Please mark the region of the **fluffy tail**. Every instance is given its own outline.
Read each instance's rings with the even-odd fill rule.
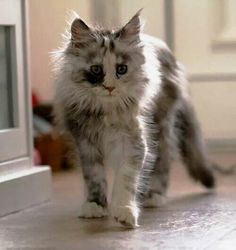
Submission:
[[[207,158],[206,150],[200,127],[193,108],[191,103],[187,99],[183,99],[181,105],[181,106],[177,113],[176,126],[177,130],[180,153],[183,161],[184,162],[189,173],[191,177],[197,181],[200,181],[205,187],[209,188],[213,188],[215,185],[215,179],[213,173],[212,167]]]

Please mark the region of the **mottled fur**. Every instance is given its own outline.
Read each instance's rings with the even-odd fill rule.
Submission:
[[[199,126],[185,88],[186,80],[182,69],[165,44],[157,39],[140,33],[140,27],[139,12],[122,29],[115,31],[108,31],[88,27],[81,19],[76,18],[71,26],[71,36],[65,49],[61,51],[56,58],[57,66],[56,77],[55,114],[57,123],[64,132],[73,139],[76,149],[79,153],[87,190],[87,199],[81,210],[81,217],[101,217],[106,215],[108,206],[107,195],[107,185],[105,171],[105,165],[116,167],[116,172],[111,203],[111,214],[118,221],[126,226],[133,227],[137,226],[139,211],[137,200],[143,203],[143,206],[157,206],[160,199],[165,195],[168,184],[168,175],[173,145],[177,143],[184,161],[191,176],[202,183],[207,187],[212,187],[215,182],[209,167]],[[104,71],[98,75],[91,72],[90,65],[102,65]],[[119,75],[116,69],[117,65],[126,65],[128,69],[127,73]]]

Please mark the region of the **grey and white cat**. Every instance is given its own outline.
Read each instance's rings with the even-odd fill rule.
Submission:
[[[132,228],[138,226],[139,206],[148,207],[158,206],[166,194],[172,149],[176,144],[189,173],[194,179],[201,182],[205,187],[210,188],[214,186],[214,178],[208,161],[202,136],[193,108],[186,90],[186,79],[182,68],[171,53],[165,43],[153,37],[140,33],[140,13],[138,12],[125,26],[120,29],[112,31],[90,27],[79,18],[75,19],[71,26],[70,37],[65,49],[60,52],[57,58],[55,109],[56,120],[61,129],[74,140],[74,145],[78,150],[87,191],[87,199],[81,209],[81,217],[90,218],[106,216],[108,211],[107,186],[105,166],[115,167],[116,171],[110,207],[111,216],[125,226]]]

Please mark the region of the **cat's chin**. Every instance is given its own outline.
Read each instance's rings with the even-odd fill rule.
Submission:
[[[105,101],[114,101],[115,100],[117,96],[115,95],[106,95],[102,96],[102,99]]]

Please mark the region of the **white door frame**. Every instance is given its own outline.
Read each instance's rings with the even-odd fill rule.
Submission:
[[[33,147],[32,124],[32,118],[31,95],[30,87],[28,82],[29,76],[29,63],[27,50],[28,38],[27,34],[28,26],[27,18],[28,4],[27,0],[0,0],[0,25],[14,26],[13,31],[15,33],[16,71],[15,77],[17,80],[17,92],[18,98],[16,102],[18,109],[18,120],[16,128],[3,130],[0,131],[0,213],[0,217],[46,201],[51,197],[51,172],[48,166],[33,167]]]

